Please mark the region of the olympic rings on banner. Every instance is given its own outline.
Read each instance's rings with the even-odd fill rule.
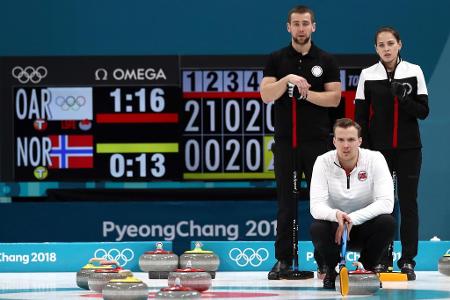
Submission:
[[[126,248],[122,250],[116,249],[114,248],[107,251],[107,250],[100,248],[95,251],[94,256],[96,258],[103,258],[107,260],[115,260],[122,267],[126,265],[129,261],[133,260],[134,256],[134,252],[130,249]]]
[[[231,260],[235,261],[238,266],[243,267],[250,265],[254,267],[258,267],[265,261],[269,258],[269,251],[264,248],[260,248],[256,251],[251,248],[246,248],[242,250],[238,248],[232,248],[228,254]]]

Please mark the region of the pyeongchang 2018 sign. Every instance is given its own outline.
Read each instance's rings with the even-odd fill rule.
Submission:
[[[156,242],[127,242],[117,243],[113,242],[97,243],[9,243],[0,244],[0,272],[68,272],[79,271],[92,258],[103,258],[107,260],[114,260],[121,266],[132,271],[141,271],[138,264],[140,256],[147,251],[151,251],[155,249]],[[163,242],[163,248],[166,250],[172,250],[172,242]]]

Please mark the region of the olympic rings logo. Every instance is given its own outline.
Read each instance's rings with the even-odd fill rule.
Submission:
[[[12,76],[18,80],[19,82],[24,84],[30,82],[36,84],[40,82],[41,80],[47,76],[47,70],[44,66],[40,66],[36,68],[34,68],[30,66],[23,68],[19,66],[17,66],[12,69]]]
[[[70,109],[74,111],[78,111],[80,108],[86,104],[86,100],[85,97],[81,96],[76,97],[72,96],[65,97],[61,96],[58,96],[55,100],[56,105],[60,107],[63,111],[67,111]]]
[[[114,248],[107,251],[108,250],[102,249],[100,248],[95,251],[94,256],[96,258],[103,258],[107,260],[114,260],[122,267],[126,265],[129,261],[133,260],[134,256],[134,252],[130,249],[126,248],[122,250],[114,249]]]
[[[239,267],[244,267],[250,265],[253,267],[257,267],[261,265],[265,261],[269,258],[269,251],[265,248],[260,248],[256,251],[251,248],[246,248],[242,250],[238,248],[234,248],[230,250],[229,255],[230,259],[236,262]]]

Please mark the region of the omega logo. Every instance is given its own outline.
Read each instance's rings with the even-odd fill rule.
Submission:
[[[131,80],[157,80],[162,79],[167,80],[164,70],[160,68],[159,69],[151,68],[145,68],[127,69],[117,68],[113,70],[112,75],[113,79],[118,81]],[[95,80],[108,80],[108,72],[105,68],[100,68],[95,71]]]

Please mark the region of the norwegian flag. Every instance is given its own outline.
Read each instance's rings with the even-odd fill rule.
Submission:
[[[50,168],[68,169],[69,168],[93,168],[93,135],[50,135],[49,137],[51,141],[51,147],[50,156],[52,164]]]

